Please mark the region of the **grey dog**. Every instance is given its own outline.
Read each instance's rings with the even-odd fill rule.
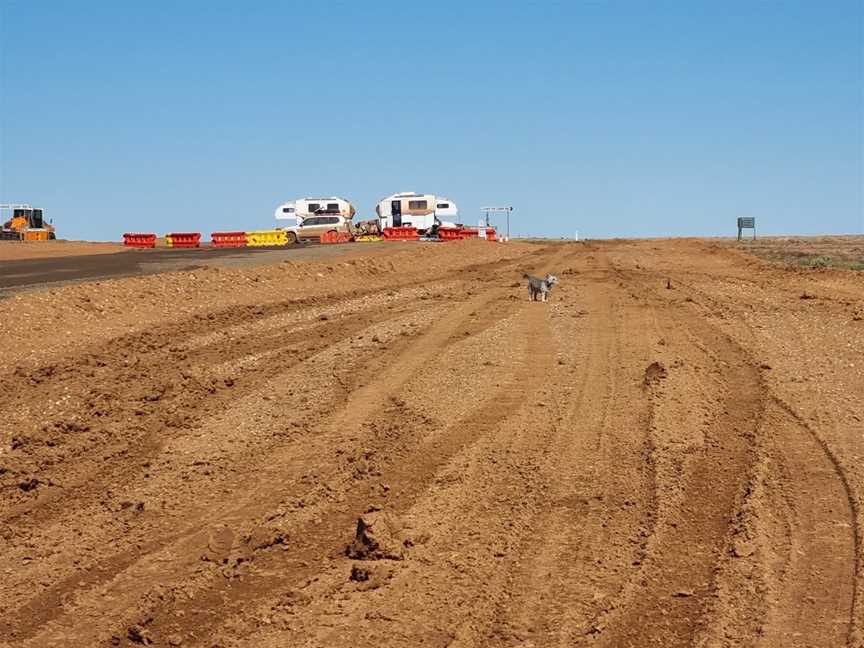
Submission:
[[[546,302],[553,286],[558,283],[558,279],[554,274],[549,274],[543,279],[531,276],[526,273],[522,277],[528,279],[529,301],[536,301],[539,295],[541,301]]]

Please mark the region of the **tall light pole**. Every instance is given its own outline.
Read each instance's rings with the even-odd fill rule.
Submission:
[[[510,235],[510,214],[513,210],[513,206],[494,206],[492,207],[481,207],[481,212],[485,213],[487,227],[489,223],[489,214],[493,212],[506,212],[507,216],[507,237],[509,241]]]

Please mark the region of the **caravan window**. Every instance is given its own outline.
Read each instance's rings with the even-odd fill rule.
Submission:
[[[328,203],[327,206],[327,210],[325,210],[329,213],[338,213],[339,211],[339,207],[338,203]]]
[[[284,207],[282,210],[283,213],[292,213],[294,212],[294,208],[290,207]]]
[[[310,203],[308,206],[308,212],[311,213],[317,213],[320,208],[320,204],[316,203]]]
[[[423,200],[413,200],[409,202],[409,209],[414,210],[427,209],[427,201]]]
[[[449,203],[438,203],[437,206],[438,209],[446,209],[450,207]]]

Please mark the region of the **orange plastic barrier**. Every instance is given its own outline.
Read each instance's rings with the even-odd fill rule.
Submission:
[[[211,243],[212,247],[221,248],[234,248],[247,247],[246,232],[213,232],[211,235]]]
[[[330,231],[320,235],[319,239],[322,244],[331,244],[352,242],[353,238],[352,235],[346,232],[342,232]]]
[[[123,233],[123,242],[124,246],[140,248],[155,248],[156,239],[156,235],[151,233]]]
[[[438,233],[440,239],[444,241],[449,241],[480,237],[478,228],[468,228],[460,227],[458,228],[439,228]],[[494,227],[485,228],[486,234],[486,239],[490,241],[497,241],[497,233]]]
[[[166,235],[166,242],[169,247],[180,248],[199,248],[201,235],[200,233],[183,232],[185,233],[170,233]]]
[[[392,241],[396,240],[403,241],[414,241],[419,240],[419,235],[416,228],[412,227],[388,227],[383,229],[383,236],[385,240]]]

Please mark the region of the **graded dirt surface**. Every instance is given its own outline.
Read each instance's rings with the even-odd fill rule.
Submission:
[[[786,269],[715,242],[679,241],[409,245],[380,258],[369,248],[355,257],[233,268],[217,267],[75,285],[11,296],[1,301],[0,416],[0,646],[399,647],[687,646],[858,647],[864,642],[861,506],[864,495],[864,290],[860,272],[832,269]],[[548,303],[529,303],[521,274],[556,272],[561,280]]]
[[[121,243],[56,240],[50,241],[0,241],[0,262],[27,259],[40,259],[73,256],[85,256],[121,252],[125,250]]]

